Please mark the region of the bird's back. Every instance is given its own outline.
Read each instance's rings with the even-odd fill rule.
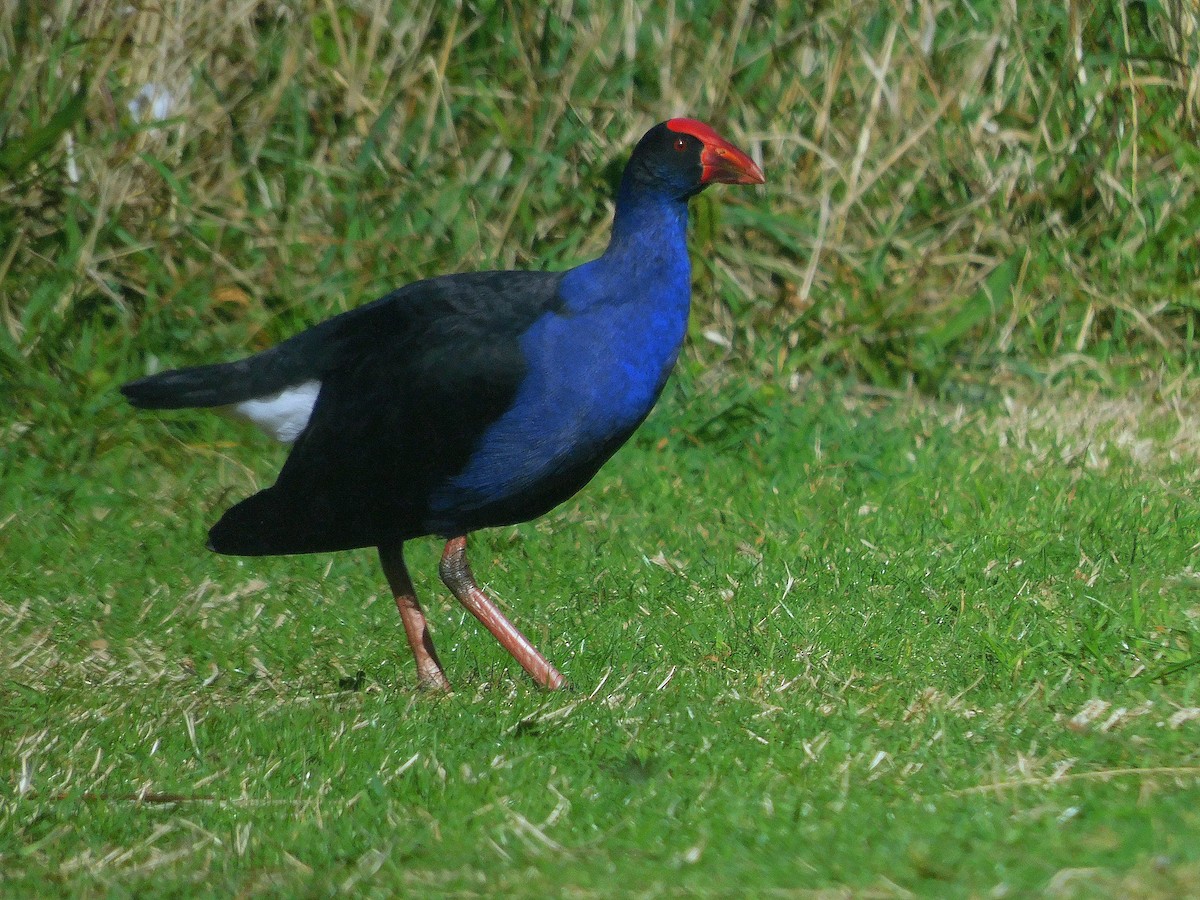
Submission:
[[[225,554],[254,555],[318,552],[369,546],[428,533],[428,500],[436,487],[464,467],[488,427],[510,407],[527,371],[519,339],[538,319],[554,312],[561,273],[491,272],[447,276],[417,283],[316,326],[261,354],[261,366],[287,369],[293,381],[316,381],[321,384],[314,408],[275,485],[231,508],[210,532],[210,547]]]
[[[572,278],[590,274],[583,266],[569,273],[502,272],[452,276],[418,283],[286,341],[273,351],[290,359],[311,359],[310,368],[292,364],[293,377],[319,380],[320,392],[311,416],[274,486],[231,508],[210,532],[210,546],[219,552],[243,555],[319,552],[368,546],[434,533],[446,536],[527,520],[545,513],[584,486],[649,413],[673,364],[686,326],[688,291],[686,276],[657,298],[629,288],[573,305],[585,292],[571,289]]]

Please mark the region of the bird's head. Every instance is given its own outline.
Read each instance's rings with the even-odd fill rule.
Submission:
[[[714,182],[737,184],[762,184],[765,180],[762,170],[749,156],[718,135],[714,129],[698,120],[687,118],[674,118],[655,126],[646,133],[634,149],[627,168],[627,174],[646,187],[657,188],[682,199],[692,196]]]

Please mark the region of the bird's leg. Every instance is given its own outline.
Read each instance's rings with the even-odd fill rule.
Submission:
[[[423,611],[419,603],[404,560],[402,541],[378,547],[381,563],[395,599],[416,664],[419,688],[448,692],[451,689],[434,647]]]
[[[455,596],[492,634],[501,644],[542,687],[557,690],[565,684],[564,678],[537,650],[503,614],[475,582],[466,557],[466,536],[459,536],[447,541],[440,563],[439,572],[442,580]]]

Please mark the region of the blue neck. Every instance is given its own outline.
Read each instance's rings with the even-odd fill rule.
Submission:
[[[690,283],[690,264],[687,251],[687,201],[645,190],[645,186],[635,186],[627,176],[622,181],[617,195],[614,221],[610,243],[600,261],[618,271],[618,277],[644,277],[652,282],[662,278],[671,281],[682,277]]]
[[[564,273],[558,293],[563,305],[537,319],[519,338],[528,371],[509,409],[487,429],[466,467],[433,495],[429,506],[439,516],[449,510],[458,518],[431,518],[431,529],[478,527],[523,520],[546,511],[582,486],[649,414],[674,365],[686,331],[690,293],[690,266],[686,244],[687,200],[665,196],[643,183],[635,191],[627,176],[619,192],[611,241],[603,256]]]
[[[644,256],[647,250],[654,249],[686,256],[687,201],[656,192],[651,192],[635,185],[630,178],[624,178],[617,193],[615,215],[610,243],[604,255],[624,257],[631,252]]]
[[[565,294],[571,307],[584,308],[592,301],[607,302],[636,296],[670,306],[686,306],[690,295],[690,262],[687,249],[687,201],[647,190],[645,185],[634,185],[627,176],[622,182],[617,195],[615,216],[609,245],[602,256],[568,273]]]

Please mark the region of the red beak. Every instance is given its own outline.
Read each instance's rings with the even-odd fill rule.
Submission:
[[[665,123],[670,130],[680,133],[689,134],[701,141],[703,148],[701,155],[702,170],[701,177],[702,184],[717,182],[736,184],[761,184],[766,181],[762,170],[749,156],[724,139],[705,123],[689,118],[674,118]]]
[[[703,166],[701,178],[703,183],[717,182],[733,184],[764,184],[765,177],[761,169],[748,155],[722,139],[718,137],[716,141],[706,141],[701,156],[701,162]]]

